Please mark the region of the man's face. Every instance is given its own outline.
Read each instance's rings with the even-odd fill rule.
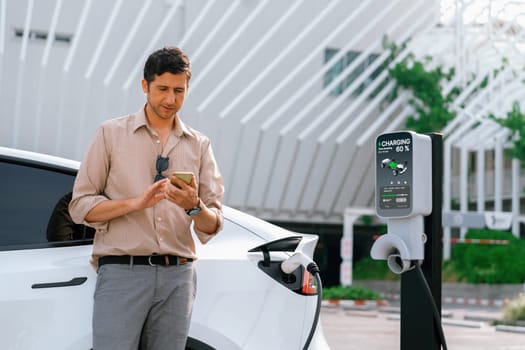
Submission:
[[[185,73],[175,74],[167,72],[160,75],[155,76],[155,79],[148,84],[145,80],[142,80],[142,87],[147,96],[147,103],[149,108],[153,115],[149,116],[151,118],[171,119],[175,116],[182,106],[187,92],[187,79]]]

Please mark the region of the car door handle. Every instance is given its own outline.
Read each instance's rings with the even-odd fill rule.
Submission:
[[[83,284],[86,280],[87,282],[87,277],[76,277],[69,280],[71,281],[60,282],[40,283],[34,284],[30,287],[33,289],[50,288],[64,287],[77,286]]]

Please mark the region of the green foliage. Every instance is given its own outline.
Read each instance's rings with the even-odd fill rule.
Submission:
[[[389,269],[385,260],[374,260],[370,258],[364,258],[354,263],[353,270],[353,275],[354,279],[359,280],[395,280],[399,279],[399,275],[392,273]]]
[[[491,118],[493,119],[501,125],[507,128],[511,131],[511,139],[513,145],[511,149],[511,155],[512,157],[520,160],[523,168],[525,168],[525,115],[521,111],[519,102],[513,102],[512,110],[507,113],[507,118],[498,118],[491,114]]]
[[[525,279],[525,241],[515,237],[509,232],[484,229],[472,229],[467,233],[466,238],[475,239],[498,240],[506,240],[510,243],[504,245],[474,244],[456,244],[453,250],[451,259],[442,264],[442,281],[449,282],[486,283],[490,284],[509,283],[523,283]],[[391,272],[385,260],[374,260],[370,258],[364,258],[354,263],[353,270],[353,276],[355,280],[397,280],[401,277]]]
[[[391,64],[399,53],[406,48],[406,42],[399,45],[389,39],[387,35],[384,35],[382,41],[382,45],[384,49],[390,52],[389,56],[380,64],[377,70],[381,72],[387,70],[389,65]],[[385,87],[388,84],[390,79],[384,79],[374,90],[369,97],[372,98],[377,96]]]
[[[441,84],[445,81],[450,81],[453,77],[455,73],[454,69],[445,71],[441,65],[432,70],[427,70],[425,66],[425,62],[417,61],[413,55],[409,55],[406,59],[400,62],[389,70],[389,74],[396,82],[396,86],[393,93],[393,97],[397,96],[400,89],[408,90],[413,94],[408,103],[414,108],[415,115],[410,115],[407,120],[406,127],[419,133],[438,132],[450,121],[455,117],[455,113],[451,111],[450,104],[460,92],[460,88],[454,87],[445,97],[442,93]],[[431,58],[427,58],[427,62],[431,62]]]
[[[370,215],[364,215],[362,216],[361,217],[361,221],[362,221],[364,225],[369,226],[373,223],[373,217]]]
[[[454,266],[454,262],[451,260],[447,260],[449,261],[443,261],[442,268],[442,281],[451,283],[455,282],[459,282],[461,279],[457,272],[456,271]]]
[[[525,321],[525,296],[521,295],[520,296],[512,300],[504,307],[503,314],[503,321],[508,322]]]
[[[392,273],[388,267],[386,260],[374,260],[370,258],[363,258],[354,263],[353,270],[353,278],[356,280],[378,280],[395,281],[400,279],[400,275]],[[456,282],[460,279],[455,269],[453,262],[449,260],[449,261],[443,263],[442,272],[442,280],[445,282]]]
[[[381,295],[371,290],[361,286],[355,286],[346,287],[342,286],[335,286],[328,288],[323,288],[323,299],[342,300],[378,300],[382,299]]]
[[[508,61],[505,57],[502,60],[501,66],[497,68],[493,69],[492,73],[490,73],[484,76],[482,81],[475,87],[471,93],[471,95],[475,95],[480,91],[488,86],[489,80],[489,79],[493,79],[497,77],[506,67],[508,65]],[[473,75],[472,80],[476,79]]]
[[[467,244],[457,244],[452,253],[452,262],[454,271],[456,271],[458,278],[469,283],[487,283],[491,284],[504,283],[522,283],[525,279],[525,261],[522,256],[525,256],[525,242],[515,237],[510,232],[482,229],[471,230],[467,233],[466,238],[479,239],[508,240],[509,244],[505,245]]]
[[[389,63],[394,60],[397,55],[407,47],[406,42],[405,42],[400,45],[396,44],[395,42],[391,41],[387,35],[384,35],[382,39],[382,47],[387,50],[390,51],[390,55],[388,59]]]
[[[389,76],[397,83],[391,96],[392,100],[399,95],[399,90],[411,91],[411,97],[408,102],[414,108],[415,114],[408,117],[406,123],[406,128],[420,133],[437,132],[441,131],[456,115],[452,110],[451,105],[455,98],[462,92],[458,86],[453,87],[447,95],[443,95],[442,84],[447,81],[451,81],[455,74],[453,67],[447,71],[440,65],[431,70],[427,66],[432,61],[432,57],[427,57],[422,61],[416,59],[414,55],[410,54],[402,61],[389,70]],[[507,118],[500,118],[489,115],[501,125],[511,130],[513,146],[511,152],[513,157],[522,161],[522,167],[525,168],[525,115],[521,112],[519,103],[515,101],[511,111],[507,113]],[[389,59],[384,62],[389,65],[401,51],[406,48],[406,44],[399,46],[383,37],[383,47],[391,52]],[[487,87],[489,80],[489,74],[473,90],[472,95]],[[508,64],[508,60],[504,58],[500,68],[494,69],[491,76],[496,77]],[[474,80],[476,76],[470,78]]]

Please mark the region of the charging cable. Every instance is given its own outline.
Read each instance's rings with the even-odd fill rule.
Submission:
[[[322,300],[322,285],[321,280],[319,274],[320,270],[315,262],[310,259],[304,253],[300,252],[296,252],[293,256],[286,260],[281,264],[281,270],[286,274],[290,274],[301,265],[305,267],[314,277],[316,281],[317,287],[317,303],[316,310],[312,326],[307,339],[304,345],[303,350],[307,350],[309,347],[314,335],[320,315]]]
[[[444,335],[440,314],[434,299],[431,292],[430,288],[422,271],[421,267],[419,263],[415,263],[415,268],[421,281],[424,286],[425,291],[430,300],[433,309],[434,323],[438,332],[443,350],[447,350],[447,347]]]

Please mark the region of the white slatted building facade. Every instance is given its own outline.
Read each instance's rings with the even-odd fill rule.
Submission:
[[[419,56],[432,55],[434,64],[457,67],[457,79],[444,88],[459,84],[466,90],[455,103],[457,118],[444,131],[446,148],[445,199],[458,199],[463,209],[473,195],[502,203],[507,194],[500,184],[470,192],[473,181],[466,178],[470,163],[458,168],[457,155],[478,154],[478,166],[487,151],[508,148],[506,131],[487,118],[489,113],[501,115],[515,99],[522,100],[523,86],[512,70],[523,66],[523,33],[516,8],[491,12],[496,1],[458,1],[411,0],[112,0],[0,0],[0,145],[38,151],[80,160],[96,129],[103,120],[138,110],[145,100],[139,83],[144,60],[151,51],[165,45],[179,46],[187,52],[193,64],[193,75],[187,100],[181,115],[185,121],[210,136],[225,179],[227,204],[272,221],[343,224],[345,208],[372,208],[374,195],[373,140],[378,133],[403,129],[406,116],[413,112],[407,103],[408,94],[402,94],[392,101],[386,100],[393,86],[383,66],[389,55],[382,44],[385,35],[396,43],[409,43],[392,64],[401,60],[412,52]],[[475,72],[478,77],[498,66],[502,56],[511,62],[505,71],[490,81],[484,92],[472,92],[469,74]],[[499,179],[505,171],[500,151],[494,151],[495,157],[494,177]],[[467,22],[462,15],[476,11],[487,21],[476,25]],[[515,16],[505,21],[501,19],[502,11]],[[519,166],[511,171],[520,179]],[[480,146],[478,139],[489,140]]]

